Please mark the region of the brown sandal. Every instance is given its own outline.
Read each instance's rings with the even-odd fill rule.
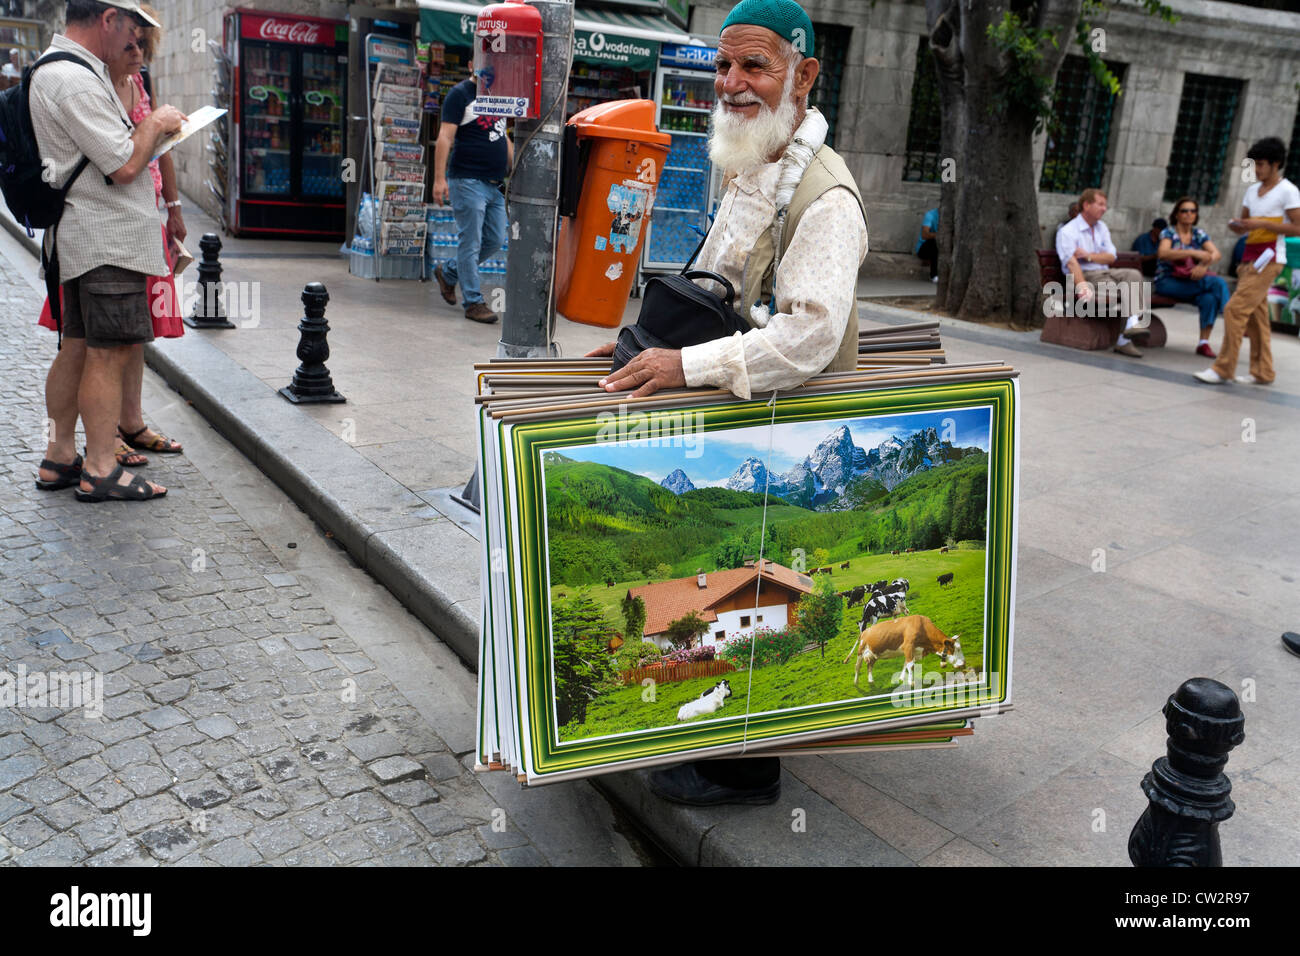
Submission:
[[[118,464],[127,468],[135,468],[146,467],[149,463],[149,459],[144,455],[131,449],[123,442],[119,440],[114,451],[114,456]]]
[[[119,424],[118,431],[126,445],[133,449],[145,451],[151,451],[158,454],[178,454],[183,452],[183,446],[159,432],[155,434],[155,438],[149,442],[142,442],[137,440],[138,436],[151,429],[146,425],[132,433],[127,433]]]

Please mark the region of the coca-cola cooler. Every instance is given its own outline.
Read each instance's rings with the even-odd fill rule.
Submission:
[[[345,227],[344,175],[348,29],[347,21],[238,9],[227,12],[224,23],[225,48],[233,69],[232,108],[227,220],[234,235],[273,234],[342,239]]]

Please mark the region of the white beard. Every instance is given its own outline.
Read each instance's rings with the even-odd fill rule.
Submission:
[[[774,110],[759,99],[759,115],[751,118],[726,110],[724,104],[725,94],[718,98],[712,113],[712,131],[709,143],[709,158],[727,173],[739,173],[770,161],[769,157],[782,151],[790,142],[796,127],[797,112],[792,96],[796,63],[791,63],[782,94],[780,106]],[[757,97],[751,92],[740,97],[740,104],[757,101]]]

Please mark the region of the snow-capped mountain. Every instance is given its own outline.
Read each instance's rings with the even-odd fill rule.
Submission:
[[[729,490],[742,491],[763,492],[771,479],[773,486],[768,488],[770,493],[778,493],[775,488],[776,476],[770,476],[767,468],[761,460],[751,456],[746,459],[726,481],[723,486]]]
[[[675,470],[660,482],[661,486],[677,495],[694,490],[695,486],[683,470],[679,468]]]
[[[982,451],[977,448],[955,448],[948,442],[940,440],[935,428],[927,428],[906,437],[892,436],[868,451],[855,444],[849,428],[842,425],[826,436],[805,459],[783,474],[770,473],[761,459],[750,456],[725,482],[724,487],[734,490],[762,492],[767,481],[769,493],[783,498],[790,503],[818,510],[835,510],[838,500],[854,481],[878,482],[887,492],[916,473]]]

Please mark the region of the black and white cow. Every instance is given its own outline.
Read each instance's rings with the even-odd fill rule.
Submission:
[[[712,713],[721,709],[726,698],[731,696],[732,692],[728,681],[724,679],[703,693],[699,697],[684,704],[679,708],[677,719],[681,721]]]
[[[843,594],[847,599],[847,607],[853,607],[862,603],[866,595],[866,585],[860,585]]]
[[[900,613],[909,614],[906,602],[906,591],[893,591],[882,594],[874,594],[864,606],[858,629],[862,631],[875,624],[877,620],[886,617],[894,617]]]

